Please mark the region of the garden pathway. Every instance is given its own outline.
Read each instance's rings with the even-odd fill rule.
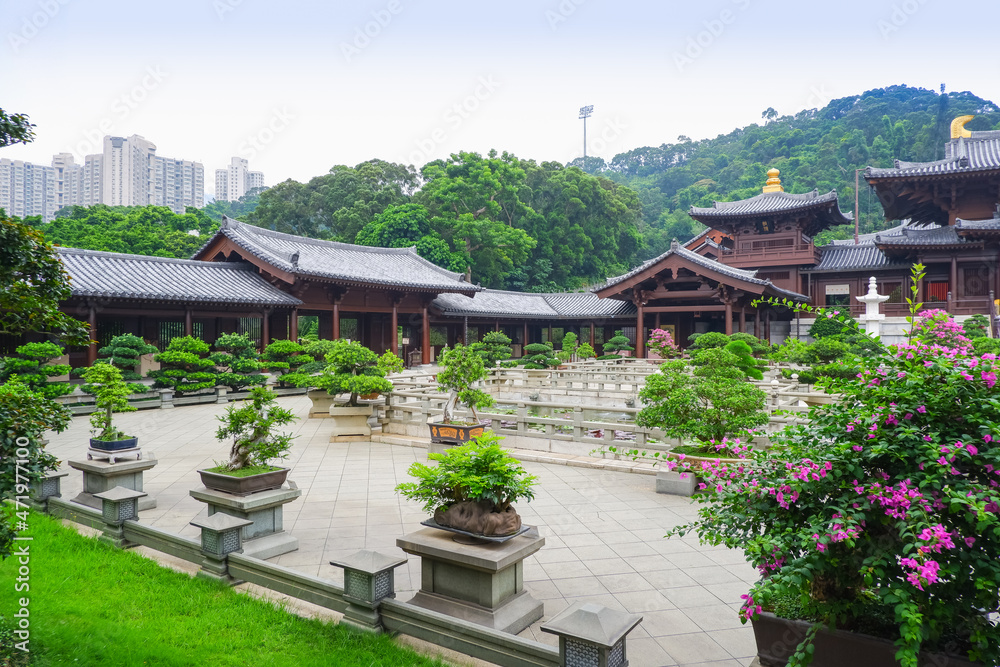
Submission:
[[[693,517],[695,507],[685,498],[655,494],[653,476],[526,461],[525,468],[540,479],[535,500],[518,508],[526,524],[537,525],[547,544],[525,563],[525,587],[545,604],[545,620],[575,601],[585,600],[644,615],[643,623],[629,636],[629,657],[632,667],[682,665],[689,666],[746,667],[755,653],[752,629],[740,624],[737,614],[741,596],[758,576],[737,551],[700,545],[695,537],[663,539],[664,530]],[[310,401],[303,396],[278,399],[301,419],[290,428],[298,435],[287,463],[293,467],[290,477],[303,491],[302,499],[286,506],[285,528],[300,540],[300,549],[273,561],[342,584],[342,572],[328,561],[364,548],[399,554],[395,538],[416,529],[426,516],[417,504],[400,498],[392,489],[407,478],[406,470],[413,461],[426,459],[425,449],[365,442],[329,443],[326,420],[306,418]],[[228,446],[215,440],[216,418],[226,408],[215,404],[131,413],[116,417],[124,431],[139,435],[144,450],[154,452],[160,463],[145,474],[145,490],[157,499],[157,508],[142,512],[140,521],[196,539],[199,532],[188,523],[206,508],[187,493],[200,484],[195,471],[227,458]],[[69,458],[85,458],[89,425],[86,417],[76,417],[67,432],[51,435],[48,448],[71,474],[64,479],[63,498],[73,498],[82,488],[82,475],[64,463]],[[419,585],[419,559],[413,557],[396,575],[397,599],[406,600]],[[554,645],[557,638],[537,630],[541,621],[521,634]]]

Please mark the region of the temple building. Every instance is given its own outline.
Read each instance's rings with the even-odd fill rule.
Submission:
[[[928,267],[920,288],[920,300],[958,315],[996,312],[994,300],[1000,289],[997,261],[1000,251],[1000,131],[970,132],[963,127],[971,117],[956,118],[943,160],[925,163],[896,162],[893,168],[867,168],[865,178],[877,192],[888,220],[900,222],[889,230],[817,247],[813,238],[823,230],[853,221],[839,206],[837,192],[785,193],[778,170],[771,170],[759,196],[689,210],[708,230],[622,275],[609,278],[589,292],[537,294],[484,289],[420,257],[413,248],[377,248],[319,240],[275,232],[224,218],[219,230],[189,261],[65,248],[58,249],[71,279],[72,297],[61,306],[66,312],[91,324],[96,343],[70,353],[72,366],[94,362],[98,348],[119,333],[135,333],[163,350],[175,336],[194,335],[211,342],[224,333],[245,332],[262,347],[272,340],[299,337],[301,321],[312,322],[320,339],[356,339],[375,351],[394,350],[410,363],[431,363],[444,346],[480,340],[488,331],[504,331],[512,340],[516,357],[532,342],[557,342],[570,330],[600,351],[602,343],[620,329],[631,339],[641,357],[651,328],[666,328],[682,346],[692,333],[746,331],[776,343],[805,330],[787,307],[767,303],[784,300],[861,311],[855,297],[865,294],[869,277],[875,275],[880,293],[890,295],[882,311],[903,323],[911,266],[918,261]]]

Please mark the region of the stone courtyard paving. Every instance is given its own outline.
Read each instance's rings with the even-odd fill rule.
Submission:
[[[737,619],[740,596],[758,576],[737,551],[701,546],[694,537],[663,539],[665,530],[693,516],[694,506],[685,498],[655,494],[652,476],[526,461],[525,468],[539,478],[535,501],[517,507],[526,524],[537,525],[547,544],[525,562],[525,588],[545,605],[545,620],[579,599],[596,602],[619,610],[643,614],[644,620],[628,639],[631,667],[670,665],[746,667],[755,654],[752,629]],[[409,479],[406,470],[414,460],[426,460],[425,449],[366,442],[330,443],[326,419],[306,419],[310,402],[303,396],[278,399],[300,418],[290,429],[298,435],[288,460],[292,479],[303,491],[302,498],[286,506],[284,528],[300,540],[300,549],[272,561],[342,585],[342,572],[328,561],[365,548],[403,555],[395,545],[396,538],[417,529],[426,517],[419,506],[396,495],[394,486]],[[116,415],[122,430],[139,436],[144,452],[153,452],[160,463],[144,474],[145,491],[157,499],[157,508],[140,513],[140,521],[196,539],[199,533],[189,522],[207,507],[187,494],[201,484],[195,471],[227,458],[228,446],[215,440],[216,418],[226,406],[212,404]],[[69,500],[82,490],[82,473],[69,468],[66,460],[85,458],[89,425],[87,417],[75,417],[69,430],[51,436],[48,448],[71,474],[64,479],[63,497]],[[396,574],[397,599],[406,601],[419,586],[419,559],[412,557]],[[539,630],[542,620],[521,634],[555,646],[556,638]]]

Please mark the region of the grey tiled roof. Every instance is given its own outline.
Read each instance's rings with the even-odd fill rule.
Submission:
[[[973,132],[970,138],[961,137],[950,141],[946,144],[946,157],[942,160],[927,162],[908,162],[896,160],[894,168],[880,168],[868,167],[865,171],[865,178],[898,178],[920,176],[928,176],[983,171],[1000,170],[1000,131],[987,131],[985,132]]]
[[[380,248],[325,241],[267,230],[224,217],[218,232],[261,260],[293,275],[317,277],[348,283],[441,292],[458,292],[472,294],[482,289],[463,281],[463,274],[448,271],[419,256],[413,248]]]
[[[856,270],[869,270],[907,268],[911,264],[907,260],[889,257],[874,245],[872,238],[856,245],[852,243],[848,245],[832,244],[820,248],[821,257],[820,262],[813,267],[802,270],[806,272],[826,272]],[[875,237],[875,234],[865,236]]]
[[[953,226],[941,226],[929,227],[922,229],[904,228],[897,234],[886,235],[876,234],[874,242],[877,246],[889,247],[938,246],[964,245],[970,242],[966,239],[960,237]]]
[[[630,303],[624,301],[598,298],[594,293],[526,293],[486,289],[471,298],[460,294],[442,294],[433,301],[433,306],[446,315],[456,316],[507,317],[544,320],[553,319],[612,318],[635,315],[635,307]]]
[[[58,253],[71,279],[71,289],[74,296],[174,302],[219,303],[271,306],[294,306],[302,303],[298,299],[277,289],[245,265],[144,256],[60,247]]]
[[[668,251],[643,263],[625,274],[607,279],[604,284],[597,287],[595,291],[611,287],[641,273],[650,267],[673,255],[677,255],[706,268],[736,279],[762,285],[771,285],[770,280],[755,278],[757,270],[747,270],[734,268],[712,259],[707,258],[680,245],[675,240]]]
[[[697,218],[726,218],[791,212],[834,203],[831,213],[837,223],[841,224],[851,221],[853,217],[840,211],[836,190],[820,195],[816,189],[811,192],[802,194],[793,194],[785,192],[775,192],[763,193],[748,199],[730,202],[715,202],[711,208],[691,207],[690,216]]]
[[[1000,216],[983,220],[966,220],[960,218],[956,220],[955,228],[958,233],[982,231],[996,232],[1000,232]]]

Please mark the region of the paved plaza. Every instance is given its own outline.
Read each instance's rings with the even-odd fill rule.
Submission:
[[[525,588],[545,605],[545,617],[521,634],[554,645],[556,638],[539,630],[540,624],[575,601],[584,600],[643,615],[643,623],[629,636],[630,666],[689,665],[746,667],[756,653],[751,627],[741,625],[737,616],[741,596],[758,576],[737,551],[700,545],[695,537],[663,539],[665,530],[694,516],[694,506],[685,498],[655,494],[653,476],[531,462],[524,467],[539,478],[535,501],[517,507],[526,524],[537,525],[547,544],[525,562]],[[426,459],[426,449],[366,442],[330,443],[328,420],[307,418],[309,399],[299,396],[278,399],[300,418],[290,429],[298,435],[286,464],[293,468],[289,478],[303,490],[302,498],[286,506],[284,525],[300,542],[300,549],[272,561],[342,585],[342,571],[328,562],[364,548],[403,555],[395,545],[397,537],[417,529],[426,516],[419,505],[397,496],[393,487],[409,478],[405,471],[413,461]],[[138,435],[145,452],[153,452],[160,463],[145,474],[145,490],[157,500],[157,508],[141,512],[140,521],[196,539],[200,532],[188,523],[207,508],[187,493],[201,484],[195,471],[227,458],[228,446],[215,440],[216,418],[226,406],[212,404],[116,415],[116,421],[125,432]],[[71,474],[64,479],[63,498],[70,499],[82,490],[82,474],[69,468],[66,460],[85,458],[89,425],[87,417],[75,417],[68,431],[51,436],[48,448]],[[396,574],[397,599],[406,601],[419,586],[419,560],[413,557]]]

